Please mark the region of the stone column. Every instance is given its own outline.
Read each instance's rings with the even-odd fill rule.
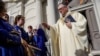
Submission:
[[[42,19],[42,5],[41,0],[35,0],[36,2],[36,7],[35,5],[36,11],[36,18],[38,22],[37,24],[40,24]]]
[[[21,4],[22,2],[21,7],[21,15],[25,16],[25,0],[21,0]]]
[[[55,9],[54,5],[55,7],[54,2],[54,0],[47,0],[47,7],[48,5],[47,10],[48,10],[47,13],[48,15],[47,20],[48,24],[53,25],[51,24],[55,24],[56,20]]]

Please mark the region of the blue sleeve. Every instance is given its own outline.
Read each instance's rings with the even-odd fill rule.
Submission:
[[[44,45],[42,36],[39,36],[39,37],[38,41],[39,39],[38,45],[40,49],[42,49]]]
[[[0,29],[0,41],[7,41],[5,40],[9,39],[16,43],[20,44],[21,42],[21,40],[19,36],[13,35],[12,35],[7,31],[3,29]]]
[[[42,37],[44,40],[44,42],[47,42],[47,40],[44,30],[40,28],[39,30],[38,28],[37,34],[41,36],[42,36]]]
[[[27,33],[25,32],[22,33],[22,38],[28,42],[29,42],[29,37]]]

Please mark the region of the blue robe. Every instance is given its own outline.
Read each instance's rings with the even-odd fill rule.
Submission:
[[[14,35],[10,33],[12,31],[14,30],[13,26],[12,26],[9,23],[4,20],[2,18],[0,18],[0,56],[25,56],[23,50],[20,47],[23,47],[21,46],[21,39],[19,35]],[[10,40],[8,41],[8,40]],[[11,41],[9,42],[9,41]]]
[[[34,43],[35,41],[35,45],[36,47],[41,49],[41,51],[36,51],[37,54],[35,55],[40,56],[48,56],[46,55],[47,53],[46,54],[47,50],[45,43],[47,40],[45,34],[45,33],[42,28],[39,28],[37,31],[37,35],[34,35],[33,40]]]
[[[38,39],[39,44],[38,42],[39,49],[40,48],[43,50],[41,51],[46,51],[47,50],[45,44],[46,41],[47,43],[47,39],[44,31],[42,28],[39,28],[37,32],[38,37],[39,41]]]
[[[17,31],[19,32],[21,37],[29,43],[29,37],[27,32],[22,28],[16,25],[14,26]]]

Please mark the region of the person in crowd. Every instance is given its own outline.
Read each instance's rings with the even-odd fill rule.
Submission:
[[[24,54],[26,53],[22,52],[25,50],[21,50],[20,46],[21,48],[23,43],[24,44],[25,44],[23,40],[19,35],[13,26],[8,23],[6,19],[5,21],[5,18],[3,18],[6,14],[7,11],[5,7],[6,6],[4,2],[2,1],[0,1],[0,56],[26,56]],[[16,32],[16,33],[15,34],[15,32]]]
[[[29,38],[30,40],[33,36],[33,28],[30,24],[28,27],[28,32]]]
[[[7,14],[4,15],[6,16],[3,16],[4,19],[8,22],[9,22],[9,15]]]
[[[47,56],[47,48],[45,44],[47,42],[47,38],[43,29],[41,25],[40,25],[37,31],[37,36],[38,34],[37,40],[37,44],[38,48],[42,49],[41,50],[39,54],[41,55],[39,56]],[[34,36],[34,38],[35,38],[35,37]],[[36,39],[35,40],[36,42]]]
[[[33,38],[34,36],[33,32],[34,33],[35,33],[35,29],[32,29],[34,28],[30,25],[28,26],[28,30],[29,40],[29,44],[36,47],[36,45],[33,39],[35,38]]]
[[[36,29],[36,27],[34,30],[32,26],[28,26],[28,34],[29,34],[31,38],[30,39],[30,43],[31,45],[37,47],[35,48],[39,48],[41,50],[34,49],[34,52],[35,56],[47,56],[47,49],[45,43],[47,41],[44,30],[40,27],[38,28],[40,29]]]
[[[25,17],[21,15],[17,15],[15,18],[14,25],[15,28],[19,33],[21,37],[25,42],[27,45],[24,45],[24,48],[26,52],[26,55],[30,56],[34,56],[34,52],[32,50],[32,48],[34,48],[35,50],[36,46],[35,49],[34,46],[32,46],[28,43],[31,42],[29,40],[29,36],[27,32],[25,31],[23,27],[25,23]]]
[[[28,42],[29,38],[29,37],[26,31],[25,31],[23,27],[25,22],[25,17],[21,15],[17,15],[15,18],[14,25],[15,29],[19,32],[21,37],[27,42]]]

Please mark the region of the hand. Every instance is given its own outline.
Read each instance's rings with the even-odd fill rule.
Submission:
[[[50,28],[50,26],[46,23],[42,23],[43,26],[49,30]]]
[[[72,25],[70,21],[66,21],[68,22],[66,24],[69,29],[72,29]]]
[[[21,38],[21,42],[23,46],[27,47],[28,45],[28,44],[25,40]]]

